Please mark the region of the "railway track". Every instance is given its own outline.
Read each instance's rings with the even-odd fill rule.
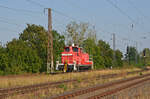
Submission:
[[[69,73],[76,73],[87,72],[100,71],[102,70],[100,69],[98,70],[86,70],[88,71],[83,70],[70,72],[55,72],[51,74],[53,75],[59,75]],[[135,72],[141,72],[145,71],[150,70],[150,69],[146,68],[144,68],[144,69],[131,72],[130,72],[126,72],[130,74],[131,73],[131,74]]]
[[[127,89],[128,88],[144,82],[149,81],[150,81],[150,74],[145,74],[147,75],[138,76],[122,80],[116,81],[102,85],[98,85],[91,87],[83,89],[78,90],[76,91],[65,93],[61,95],[48,98],[46,99],[71,99],[69,98],[74,99],[99,99],[107,96],[110,95],[114,94],[124,89]]]
[[[68,80],[56,82],[52,82],[40,84],[32,85],[27,86],[19,87],[4,89],[0,89],[0,99],[3,98],[13,95],[18,94],[23,94],[36,91],[41,89],[45,89],[53,87],[56,87],[61,84],[68,83],[72,83],[72,82],[76,83],[79,81],[76,79],[71,79],[73,80]],[[104,79],[117,77],[121,77],[123,75],[119,74],[108,74],[106,75],[102,75],[95,77],[98,79]],[[128,71],[126,75],[133,74],[145,71],[148,71],[146,70],[141,70],[139,71],[129,72]],[[86,77],[85,79],[81,79],[85,81],[86,79],[87,81]]]
[[[137,81],[133,83],[127,84],[123,86],[110,90],[99,94],[94,96],[92,96],[86,99],[97,99],[105,97],[116,93],[123,90],[131,87],[136,85],[150,80],[150,78],[145,78],[147,79],[144,79]]]

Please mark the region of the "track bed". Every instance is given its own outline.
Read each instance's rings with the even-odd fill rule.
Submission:
[[[78,90],[76,91],[65,93],[61,95],[48,98],[46,99],[71,99],[69,98],[74,99],[95,99],[104,98],[108,98],[108,96],[111,97],[111,95],[117,94],[119,92],[126,89],[131,88],[142,85],[145,83],[146,83],[150,82],[150,74],[145,74],[147,75],[138,76],[126,79],[113,82],[102,85],[98,85],[91,87],[83,89]]]

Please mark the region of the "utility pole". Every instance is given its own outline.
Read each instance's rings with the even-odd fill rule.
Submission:
[[[130,55],[131,57],[130,52],[130,48],[131,48],[129,44],[128,45],[128,64],[130,67]]]
[[[137,49],[138,45],[136,41],[136,51],[137,51],[135,57],[136,64],[138,64],[138,49]]]
[[[53,59],[53,41],[52,28],[52,19],[51,8],[47,8],[48,10],[48,39],[47,52],[47,73],[50,73],[50,70],[52,74],[54,72]],[[51,63],[50,61],[51,59]]]
[[[116,58],[116,52],[115,54],[116,48],[116,40],[115,33],[113,33],[113,66],[115,66]]]

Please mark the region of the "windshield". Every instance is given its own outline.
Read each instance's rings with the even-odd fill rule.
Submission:
[[[78,48],[77,47],[73,47],[73,52],[78,52]]]
[[[69,52],[70,51],[69,47],[66,47],[65,50],[65,52]]]

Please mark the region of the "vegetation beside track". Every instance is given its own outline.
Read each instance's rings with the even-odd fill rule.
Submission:
[[[37,90],[39,91],[31,92],[29,90],[29,93],[21,95],[16,95],[6,98],[9,99],[19,99],[21,97],[23,99],[30,99],[45,98],[46,96],[50,96],[63,93],[66,91],[77,90],[75,89],[85,88],[89,86],[92,86],[98,84],[104,84],[104,83],[113,81],[126,78],[133,77],[138,75],[142,75],[145,74],[150,73],[150,71],[146,71],[146,72],[139,73],[126,75],[126,73],[124,73],[119,76],[111,78],[110,77],[105,79],[99,78],[98,78],[95,76],[91,75],[90,77],[86,77],[86,79],[85,80],[79,79],[78,78],[78,82],[72,83],[74,82],[69,83],[61,84],[56,87],[51,87],[41,90],[43,89]],[[83,73],[79,74],[81,73],[78,74],[82,75],[84,74],[84,76],[92,72],[87,73],[89,72],[83,72]],[[99,74],[100,71],[95,71]],[[109,70],[106,72],[110,72]],[[69,74],[64,74],[67,75]],[[130,69],[129,71],[131,71]],[[96,73],[95,74],[96,76]]]
[[[66,42],[68,43],[66,45],[70,43],[75,43],[79,44],[79,46],[83,47],[83,50],[88,53],[92,56],[94,63],[94,68],[97,69],[104,69],[113,67],[114,68],[118,67],[121,68],[125,65],[122,64],[125,63],[129,65],[134,65],[134,67],[138,66],[149,65],[150,55],[150,50],[146,48],[143,52],[145,52],[145,58],[142,53],[142,52],[138,53],[135,47],[128,47],[124,58],[123,57],[123,53],[119,50],[113,51],[113,50],[108,43],[102,40],[97,40],[96,35],[94,28],[92,28],[86,23],[81,23],[71,22],[71,23],[67,25],[65,35],[61,35],[61,33],[56,32],[58,31],[53,30],[53,34],[54,40],[53,38],[54,46],[54,63],[59,60],[59,57],[65,45],[65,41]],[[47,69],[46,70],[47,46],[47,30],[43,27],[38,25],[32,24],[28,24],[27,26],[19,36],[19,38],[15,38],[11,41],[7,42],[8,43],[4,45],[0,43],[0,75],[25,74],[23,73],[45,73]],[[113,53],[115,53],[115,58],[114,60]],[[74,35],[74,33],[76,33],[79,35]]]
[[[9,88],[13,87],[31,85],[43,83],[48,82],[53,82],[71,79],[78,79],[79,84],[75,85],[74,84],[66,85],[61,85],[56,88],[47,90],[55,90],[58,92],[52,91],[56,94],[57,93],[61,93],[67,90],[71,90],[75,88],[79,88],[79,86],[84,87],[94,84],[99,82],[96,80],[91,80],[94,82],[90,83],[89,83],[91,78],[95,78],[96,76],[101,75],[117,73],[122,73],[122,75],[126,74],[126,72],[130,71],[141,70],[136,67],[140,67],[139,66],[143,68],[144,66],[149,65],[150,55],[150,50],[148,49],[144,49],[143,52],[137,52],[136,48],[131,46],[132,47],[128,47],[124,58],[123,57],[123,53],[119,50],[113,51],[109,44],[106,42],[102,40],[97,40],[96,35],[96,33],[85,23],[81,23],[71,22],[71,23],[67,25],[66,30],[67,35],[61,35],[57,31],[53,30],[54,42],[54,62],[56,62],[59,58],[59,56],[63,49],[65,45],[65,42],[70,43],[65,39],[69,39],[73,41],[75,41],[71,43],[76,43],[76,42],[81,46],[82,46],[84,50],[92,56],[94,63],[94,68],[97,69],[104,69],[104,70],[88,72],[70,73],[63,74],[59,75],[52,75],[40,74],[46,72],[47,44],[47,31],[44,27],[33,24],[28,24],[27,26],[21,34],[20,32],[19,38],[13,40],[8,42],[6,45],[0,45],[0,75],[10,75],[8,76],[0,76],[0,88]],[[82,78],[85,78],[90,80],[88,81],[83,83]],[[69,35],[73,33],[79,33],[79,35],[74,35],[67,37]],[[115,60],[113,57],[113,53],[115,53]],[[21,75],[21,76],[18,74],[28,74],[26,75]],[[36,96],[40,95],[39,97],[41,96],[41,92]],[[134,68],[126,69],[129,67],[133,67]],[[112,66],[113,70],[109,70]],[[79,37],[83,39],[80,41]],[[43,92],[45,96],[45,91],[43,91]],[[72,30],[74,31],[70,31],[70,29]],[[103,82],[105,82],[104,79]],[[80,34],[83,33],[82,35]],[[114,69],[117,68],[119,69]],[[16,76],[11,76],[14,75]]]
[[[111,74],[118,73],[118,74],[120,73],[125,74],[127,72],[140,70],[142,69],[136,68],[131,68],[133,69],[129,68],[131,69],[114,69],[110,70],[112,69],[100,70],[92,71],[72,73],[68,73],[56,75],[49,75],[43,74],[25,75],[19,76],[21,75],[11,76],[0,76],[1,81],[0,82],[0,88],[7,88],[21,86],[30,85],[43,83],[48,82],[53,82],[60,81],[64,80],[73,79],[91,78],[95,77],[99,75]]]

